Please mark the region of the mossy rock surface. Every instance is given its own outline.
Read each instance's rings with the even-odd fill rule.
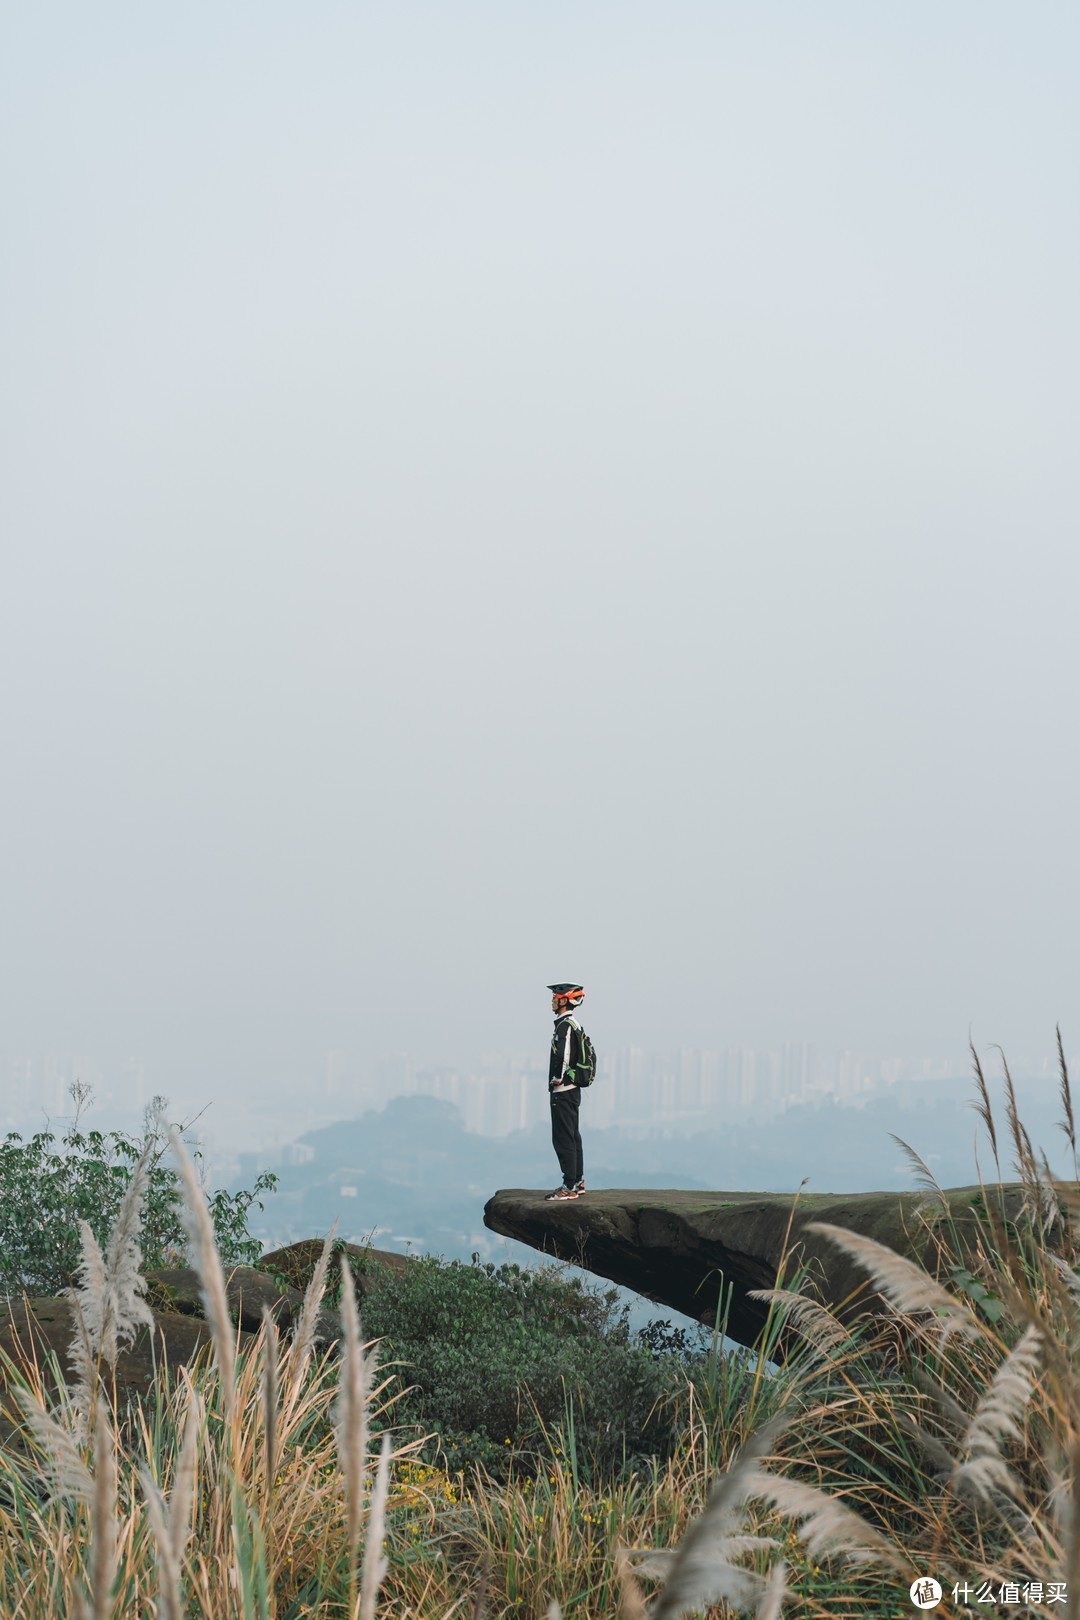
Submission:
[[[159,1367],[173,1371],[210,1352],[211,1334],[206,1320],[197,1273],[189,1267],[163,1268],[147,1274],[147,1302],[152,1310],[154,1326],[141,1328],[130,1346],[119,1353],[116,1370],[118,1389],[133,1397],[144,1397],[152,1387]],[[48,1386],[55,1382],[52,1355],[65,1379],[73,1375],[69,1352],[73,1334],[72,1307],[66,1296],[43,1296],[0,1300],[0,1434],[9,1433],[18,1416],[11,1400],[5,1357],[33,1381],[39,1372]],[[322,1249],[322,1240],[312,1238],[265,1255],[257,1267],[238,1266],[226,1273],[226,1297],[240,1348],[253,1343],[267,1309],[280,1329],[288,1335],[299,1320],[304,1294]],[[389,1281],[412,1261],[406,1256],[359,1245],[341,1244],[353,1260],[361,1297]],[[326,1346],[341,1337],[338,1312],[323,1309],[316,1322],[316,1342]]]
[[[260,1329],[264,1307],[283,1330],[290,1327],[302,1308],[303,1296],[299,1290],[261,1268],[239,1266],[226,1273],[226,1297],[233,1323],[253,1334]],[[157,1309],[193,1317],[204,1317],[204,1309],[198,1275],[192,1268],[165,1268],[147,1274],[148,1300]]]
[[[822,1235],[805,1229],[817,1221],[851,1229],[933,1267],[936,1260],[936,1233],[954,1226],[962,1238],[972,1233],[985,1189],[976,1186],[946,1190],[947,1216],[938,1199],[925,1193],[793,1194],[605,1189],[565,1202],[550,1202],[544,1192],[526,1189],[498,1190],[485,1206],[485,1226],[555,1257],[566,1260],[696,1319],[713,1324],[723,1295],[730,1290],[726,1332],[734,1340],[750,1346],[765,1323],[767,1306],[751,1297],[752,1291],[775,1288],[780,1262],[786,1255],[784,1277],[789,1283],[800,1266],[808,1267],[825,1302],[850,1313],[878,1304],[864,1268]],[[1023,1189],[1008,1186],[999,1190],[1012,1217],[1018,1212]]]
[[[47,1387],[55,1387],[54,1368],[57,1364],[66,1380],[74,1375],[69,1353],[73,1335],[72,1306],[67,1298],[46,1296],[0,1301],[0,1439],[21,1421],[10,1392],[9,1361],[34,1384],[40,1377]],[[201,1354],[210,1355],[210,1330],[207,1322],[183,1313],[154,1310],[154,1328],[141,1327],[130,1346],[120,1350],[115,1371],[119,1391],[130,1397],[144,1397],[150,1392],[159,1368],[172,1372],[191,1363]],[[241,1331],[238,1341],[242,1347],[252,1342],[252,1335]]]
[[[392,1281],[393,1277],[414,1263],[410,1256],[365,1245],[337,1242],[331,1266],[338,1266],[337,1253],[347,1253],[357,1283],[357,1290],[361,1298],[373,1289]],[[307,1239],[272,1251],[259,1258],[258,1267],[260,1271],[285,1280],[293,1288],[302,1292],[310,1283],[323,1248],[323,1239]],[[334,1280],[328,1273],[328,1283]]]

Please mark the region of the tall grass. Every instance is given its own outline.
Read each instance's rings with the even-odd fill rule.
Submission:
[[[864,1267],[886,1311],[852,1325],[800,1297],[778,1299],[794,1332],[824,1347],[819,1369],[803,1376],[790,1404],[797,1415],[778,1443],[772,1462],[753,1483],[753,1494],[797,1526],[801,1544],[833,1560],[831,1579],[844,1583],[837,1560],[862,1564],[861,1585],[870,1567],[901,1604],[903,1575],[933,1574],[950,1593],[1053,1583],[1079,1600],[1080,1525],[1075,1484],[1080,1450],[1080,1295],[1076,1184],[1056,1181],[1023,1125],[1012,1077],[1004,1063],[1005,1130],[996,1121],[985,1076],[976,1056],[977,1109],[989,1134],[995,1167],[1010,1153],[1020,1195],[986,1185],[967,1209],[957,1209],[943,1191],[925,1216],[925,1248],[934,1261],[922,1267],[857,1233],[819,1225],[815,1228]],[[813,1541],[815,1498],[806,1491],[825,1492],[859,1514],[829,1547]],[[1072,1144],[1072,1099],[1064,1055],[1059,1043],[1063,1128]]]
[[[131,1268],[127,1239],[137,1226],[130,1209],[120,1212],[125,1225],[106,1262],[95,1246],[84,1266],[73,1302],[78,1345],[77,1376],[69,1390],[57,1366],[4,1366],[23,1412],[23,1429],[0,1454],[0,1612],[26,1620],[69,1615],[115,1620],[155,1615],[171,1620],[193,1613],[227,1620],[262,1620],[301,1612],[371,1616],[384,1567],[381,1551],[391,1457],[385,1433],[373,1491],[367,1488],[369,1436],[387,1425],[393,1398],[361,1343],[354,1305],[346,1320],[342,1363],[327,1350],[313,1356],[311,1332],[327,1267],[321,1265],[305,1305],[301,1331],[291,1343],[281,1342],[276,1324],[266,1318],[255,1346],[240,1353],[224,1302],[224,1280],[201,1190],[179,1143],[174,1142],[184,1181],[192,1253],[211,1324],[213,1355],[173,1378],[163,1366],[152,1401],[126,1409],[106,1373],[141,1290]],[[361,1537],[366,1541],[362,1584],[356,1578]],[[416,1450],[414,1442],[398,1448],[399,1458]],[[357,1356],[365,1371],[358,1384],[354,1375]]]

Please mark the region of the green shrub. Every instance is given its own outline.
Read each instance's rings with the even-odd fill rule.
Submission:
[[[186,1242],[180,1218],[178,1172],[161,1160],[168,1144],[159,1129],[149,1127],[143,1139],[118,1131],[81,1130],[79,1111],[61,1137],[46,1129],[25,1140],[16,1132],[0,1140],[0,1298],[20,1294],[56,1294],[70,1284],[80,1260],[78,1220],[86,1220],[104,1248],[137,1160],[149,1142],[153,1150],[142,1235],[143,1271],[181,1262]],[[261,1208],[260,1194],[275,1187],[277,1176],[264,1172],[251,1190],[230,1193],[222,1189],[208,1196],[219,1251],[225,1266],[256,1262],[262,1245],[248,1233],[247,1218],[252,1205]],[[85,1092],[74,1095],[79,1107],[87,1100]]]
[[[478,1463],[502,1479],[514,1468],[534,1470],[559,1447],[576,1467],[598,1477],[633,1463],[640,1456],[666,1453],[674,1441],[676,1426],[670,1398],[681,1380],[674,1360],[655,1357],[630,1334],[627,1311],[614,1290],[603,1291],[552,1267],[525,1269],[516,1265],[464,1264],[424,1256],[369,1294],[363,1309],[364,1335],[384,1339],[383,1359],[400,1362],[402,1380],[411,1386],[397,1414],[434,1433],[451,1472]]]

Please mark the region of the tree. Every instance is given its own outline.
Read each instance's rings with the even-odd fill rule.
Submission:
[[[76,1113],[61,1137],[47,1128],[26,1139],[12,1132],[0,1142],[0,1296],[57,1293],[71,1284],[80,1260],[79,1221],[86,1220],[100,1244],[105,1244],[139,1158],[147,1144],[152,1149],[143,1225],[143,1270],[181,1263],[186,1243],[179,1212],[178,1173],[163,1159],[168,1147],[164,1099],[156,1098],[147,1111],[144,1135],[82,1129],[82,1116],[91,1099],[89,1088],[77,1084],[71,1088]],[[249,1233],[247,1222],[251,1207],[263,1208],[261,1194],[273,1190],[278,1177],[268,1171],[258,1175],[253,1188],[232,1193],[220,1189],[207,1196],[222,1262],[227,1266],[255,1262],[262,1247]]]

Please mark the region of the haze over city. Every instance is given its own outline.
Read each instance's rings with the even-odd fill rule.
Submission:
[[[536,1065],[541,1100],[551,980],[585,983],[584,1018],[601,1053],[813,1049],[963,1072],[968,1039],[1052,1065],[1055,1023],[1077,1041],[1077,500],[1077,13],[1060,7],[561,3],[526,6],[458,5],[8,7],[0,56],[0,180],[4,204],[0,653],[4,780],[1,1055],[10,1087],[49,1071],[66,1082],[90,1053],[118,1109],[158,1092],[239,1121],[270,1097],[298,1136],[327,1115],[330,1053],[366,1077],[345,1112],[396,1090],[394,1063],[478,1075],[488,1058]]]

